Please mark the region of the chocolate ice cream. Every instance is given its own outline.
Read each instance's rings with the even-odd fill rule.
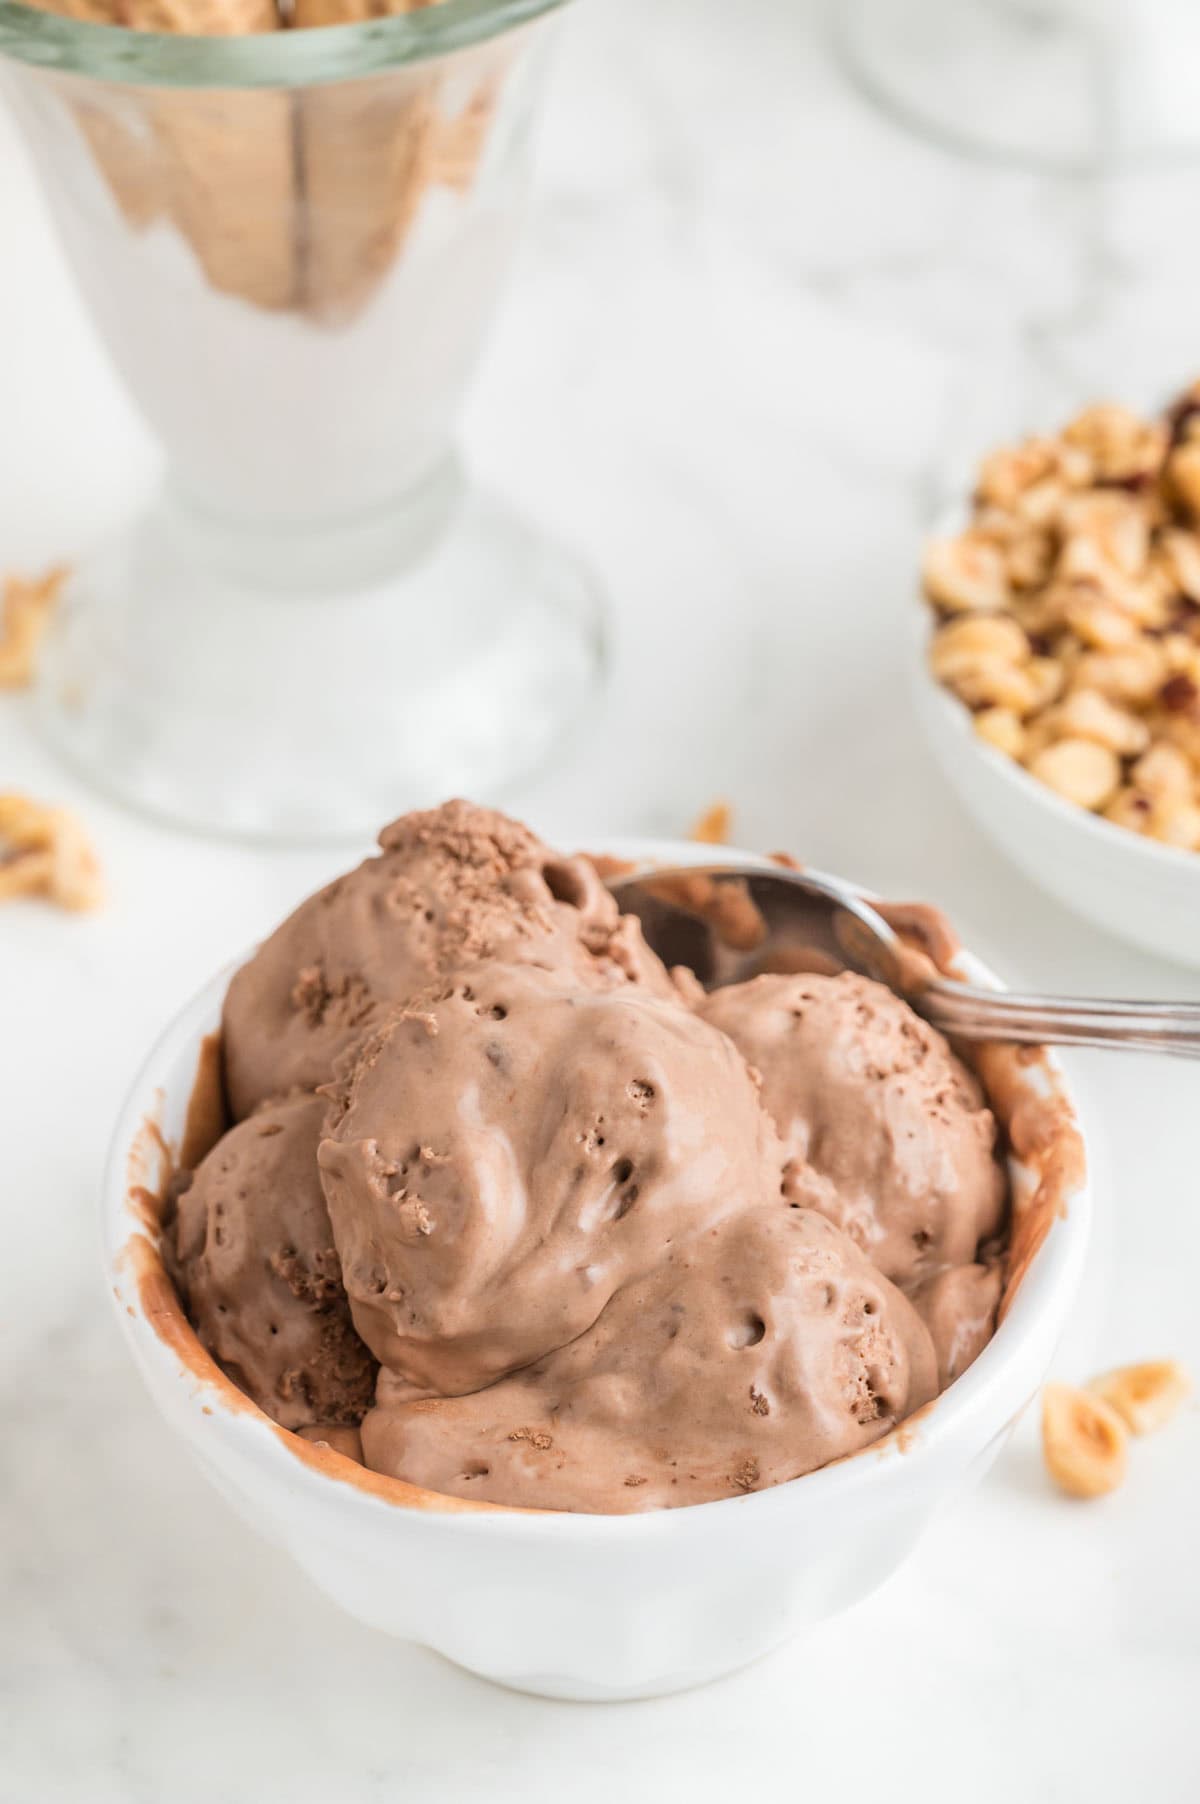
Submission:
[[[271,1103],[227,1133],[201,1163],[178,1202],[174,1233],[176,1275],[201,1342],[243,1391],[286,1428],[358,1423],[373,1396],[377,1364],[354,1330],[341,1280],[340,1264],[321,1187],[316,1156],[325,1110],[324,1100],[309,1094]]]
[[[392,1004],[484,957],[563,970],[580,989],[643,985],[655,994],[670,996],[673,987],[661,963],[647,948],[635,921],[621,913],[588,860],[555,855],[526,828],[496,813],[455,800],[431,811],[404,816],[380,833],[381,852],[302,903],[234,976],[227,995],[223,1019],[226,1092],[235,1118],[242,1119],[263,1099],[298,1086],[311,1089],[329,1079],[338,1056]]]
[[[892,991],[857,974],[834,975],[769,975],[715,991],[702,1004],[703,1017],[729,1035],[762,1077],[764,1106],[775,1121],[791,1160],[786,1187],[792,1199],[819,1209],[850,1234],[888,1278],[907,1287],[944,1269],[974,1262],[979,1246],[1000,1227],[1006,1195],[1003,1172],[996,1155],[996,1126],[978,1083],[939,1034]]]
[[[668,974],[584,858],[561,859],[518,824],[461,802],[393,823],[378,855],[303,904],[232,980],[224,1013],[224,1072],[237,1123],[200,1165],[168,1231],[172,1267],[200,1338],[240,1386],[277,1421],[386,1473],[442,1492],[519,1506],[620,1513],[730,1497],[791,1478],[865,1447],[959,1376],[992,1334],[1003,1266],[1006,1192],[993,1119],[979,1085],[944,1040],[890,992],[855,976],[767,976],[706,996],[690,974]]]
[[[930,1331],[938,1361],[938,1389],[943,1390],[969,1367],[993,1335],[1003,1281],[1003,1271],[999,1259],[947,1268],[910,1291],[911,1301]]]
[[[838,1229],[812,1210],[794,1209],[767,1191],[708,1229],[700,1227],[672,1240],[651,1272],[619,1290],[588,1332],[545,1360],[473,1395],[428,1402],[393,1402],[391,1376],[381,1378],[378,1403],[363,1422],[364,1455],[371,1467],[450,1494],[551,1509],[622,1513],[718,1499],[782,1482],[863,1447],[936,1394],[936,1363],[928,1333],[907,1300]]]
[[[633,989],[590,991],[567,987],[558,973],[493,963],[472,968],[452,986],[393,1015],[359,1050],[319,1152],[321,1171],[357,1329],[392,1373],[422,1394],[469,1392],[550,1352],[588,1330],[617,1289],[653,1269],[682,1234],[697,1235],[729,1213],[779,1196],[784,1155],[741,1055],[729,1040],[682,1007]]]

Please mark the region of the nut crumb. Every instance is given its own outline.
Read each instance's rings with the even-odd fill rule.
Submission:
[[[103,887],[98,861],[80,821],[67,809],[47,806],[15,793],[0,794],[0,901],[21,897],[40,897],[72,911],[89,911],[99,906],[103,899]]]
[[[402,1195],[397,1201],[397,1214],[402,1234],[409,1240],[432,1235],[434,1231],[434,1222],[426,1205],[420,1198]]]
[[[510,1442],[525,1442],[538,1451],[547,1451],[553,1447],[553,1440],[551,1435],[544,1431],[540,1431],[527,1427],[523,1427],[511,1431],[507,1437]]]
[[[732,809],[726,801],[716,801],[706,809],[694,823],[688,836],[693,842],[716,845],[725,845],[729,843],[732,820]]]
[[[37,656],[41,641],[68,574],[68,566],[54,566],[38,579],[27,579],[11,575],[5,577],[0,602],[0,688],[28,687],[36,676]]]
[[[766,1395],[753,1385],[750,1388],[751,1407],[754,1414],[762,1418],[770,1414],[770,1405]]]
[[[730,1481],[734,1487],[746,1492],[752,1491],[757,1486],[760,1476],[759,1462],[751,1457],[742,1460],[731,1475]]]
[[[634,1475],[627,1475],[623,1482],[626,1487],[634,1488],[644,1485],[647,1481],[644,1476]]]

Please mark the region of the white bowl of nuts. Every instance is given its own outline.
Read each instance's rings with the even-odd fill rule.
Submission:
[[[953,786],[993,839],[1041,886],[1073,910],[1144,948],[1200,968],[1200,388],[1198,383],[1161,419],[1148,421],[1114,405],[1090,407],[1055,437],[1031,439],[984,460],[966,526],[929,541],[923,565],[924,592],[935,619],[923,629],[918,698],[922,719]]]

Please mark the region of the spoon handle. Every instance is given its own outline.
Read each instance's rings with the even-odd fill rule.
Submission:
[[[934,982],[911,1000],[933,1025],[945,1033],[969,1040],[1068,1045],[1164,1053],[1200,1059],[1200,1003],[1181,1002],[1093,1001],[992,992],[950,982]]]

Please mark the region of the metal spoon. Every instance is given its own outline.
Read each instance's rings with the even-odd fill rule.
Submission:
[[[768,971],[849,969],[885,983],[944,1033],[968,1040],[1107,1047],[1200,1058],[1200,1003],[1152,1002],[1058,998],[989,991],[938,976],[929,961],[913,954],[879,912],[851,887],[823,874],[731,862],[659,869],[609,879],[609,887],[623,910],[639,916],[649,945],[669,964],[686,964],[709,990]]]

